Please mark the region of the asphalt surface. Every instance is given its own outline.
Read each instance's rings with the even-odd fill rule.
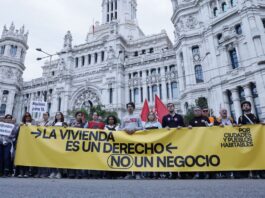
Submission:
[[[213,198],[224,197],[238,197],[242,198],[249,197],[265,197],[265,180],[84,180],[77,180],[63,179],[59,180],[41,179],[17,179],[13,178],[3,179],[0,179],[0,198],[9,198],[21,197],[25,198],[32,197],[65,197],[94,197],[106,197],[110,198],[115,197],[122,197],[131,198],[138,197],[142,198],[165,197],[209,197]]]

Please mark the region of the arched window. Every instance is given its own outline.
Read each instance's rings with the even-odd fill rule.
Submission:
[[[98,55],[99,54],[95,53],[94,62],[97,63],[98,59]]]
[[[138,72],[134,72],[133,75],[134,78],[137,78],[138,76]]]
[[[213,10],[213,14],[215,18],[216,17],[218,13],[218,8],[216,6]]]
[[[222,11],[225,12],[227,11],[227,6],[226,2],[223,2],[222,5]]]
[[[235,48],[230,51],[229,52],[231,62],[233,70],[234,69],[235,69],[239,67],[239,63],[236,50]]]
[[[172,65],[169,67],[170,71],[175,71],[175,65]]]
[[[17,46],[11,45],[10,51],[10,55],[13,57],[15,57],[17,52]]]
[[[222,35],[220,32],[217,36],[217,41],[219,45],[221,43]]]
[[[113,102],[113,88],[109,88],[109,104],[112,104]]]
[[[237,2],[235,1],[237,0],[230,0],[231,7],[235,6]]]
[[[156,69],[152,69],[151,71],[151,75],[155,75],[156,73]]]
[[[0,116],[4,116],[6,111],[6,104],[2,104],[0,108]]]
[[[176,82],[172,82],[171,85],[171,86],[172,99],[177,99],[178,93],[177,83]]]
[[[236,34],[241,35],[242,33],[242,31],[241,24],[237,24],[235,27],[235,30]]]
[[[3,93],[3,95],[8,95],[9,93],[9,91],[8,90],[4,90]]]
[[[154,102],[155,96],[156,95],[158,95],[158,89],[157,85],[153,85],[152,88],[152,98]]]
[[[139,90],[140,89],[136,88],[134,90],[134,102],[137,104],[141,103],[140,102],[139,94]]]
[[[200,83],[204,82],[203,73],[202,66],[200,65],[196,65],[195,68],[195,73],[196,83]]]
[[[263,27],[264,29],[265,27],[265,19],[262,19]]]
[[[1,46],[0,51],[0,55],[3,55],[5,52],[5,45],[3,46]]]
[[[192,51],[193,57],[195,55],[199,55],[199,46],[194,46],[192,47]]]

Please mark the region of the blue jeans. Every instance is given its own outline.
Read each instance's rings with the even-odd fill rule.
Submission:
[[[10,173],[12,164],[11,161],[11,150],[12,144],[10,143],[6,144],[7,145],[0,144],[0,173],[4,174],[5,173]]]

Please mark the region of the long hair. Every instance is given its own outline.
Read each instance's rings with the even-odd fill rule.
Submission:
[[[25,125],[26,121],[26,117],[30,117],[30,122],[32,122],[32,117],[30,113],[29,112],[25,112],[25,113],[22,118],[22,121]]]
[[[64,121],[64,116],[62,112],[57,112],[55,116],[54,124],[58,122],[65,122]],[[58,121],[56,117],[58,113],[59,114],[61,115],[61,120],[59,121],[59,119]]]
[[[106,124],[108,125],[109,123],[109,119],[112,118],[113,118],[114,122],[114,125],[117,125],[118,122],[116,117],[113,115],[109,115],[106,120]]]

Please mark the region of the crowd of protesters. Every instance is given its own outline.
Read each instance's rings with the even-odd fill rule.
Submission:
[[[29,178],[27,177],[56,179],[67,178],[84,178],[97,179],[101,178],[114,179],[175,179],[179,178],[184,179],[194,179],[243,178],[252,178],[254,179],[265,178],[265,171],[238,171],[216,172],[203,172],[197,173],[185,172],[177,173],[179,172],[168,173],[148,172],[144,173],[136,172],[119,172],[107,171],[81,170],[50,168],[31,167],[19,166],[14,166],[14,158],[17,140],[20,126],[25,125],[64,127],[86,128],[113,131],[125,131],[127,134],[132,135],[136,132],[141,130],[158,129],[164,128],[169,129],[176,128],[179,130],[184,127],[191,129],[194,127],[205,127],[218,126],[222,127],[227,126],[232,126],[236,127],[248,124],[257,124],[261,123],[257,117],[251,113],[251,103],[246,101],[241,104],[243,114],[239,117],[238,122],[228,115],[227,109],[221,109],[219,118],[210,116],[209,108],[203,108],[195,107],[193,111],[194,117],[189,123],[185,125],[183,116],[176,113],[174,104],[172,103],[167,104],[167,108],[170,114],[163,116],[162,124],[158,121],[155,113],[151,111],[147,116],[147,120],[144,124],[139,115],[135,114],[135,103],[129,103],[126,105],[127,111],[127,115],[122,118],[120,125],[118,122],[118,118],[113,115],[108,116],[104,123],[97,112],[93,112],[92,121],[83,122],[83,112],[76,112],[74,121],[70,123],[65,122],[63,113],[59,112],[56,113],[54,121],[50,120],[49,113],[44,113],[42,122],[35,122],[32,118],[31,114],[27,112],[24,115],[20,124],[16,124],[16,120],[10,115],[6,115],[0,122],[8,123],[14,125],[13,131],[9,137],[0,135],[0,177],[8,177]]]

